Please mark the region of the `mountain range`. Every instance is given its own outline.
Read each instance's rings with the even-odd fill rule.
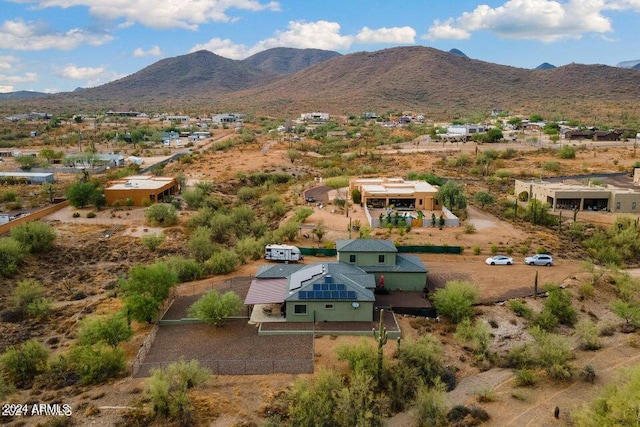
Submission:
[[[571,64],[559,67],[547,66],[532,70],[490,63],[470,58],[456,50],[447,52],[427,47],[411,46],[342,55],[336,52],[313,49],[278,48],[267,50],[241,61],[228,59],[203,50],[180,56],[161,60],[131,75],[98,87],[39,97],[1,97],[0,110],[13,113],[28,110],[47,110],[55,114],[119,110],[188,112],[215,111],[241,111],[270,115],[298,115],[302,112],[325,111],[335,114],[358,114],[363,111],[390,111],[415,110],[436,117],[453,118],[495,109],[525,113],[552,114],[559,117],[590,118],[601,115],[639,115],[640,74],[638,70],[600,65]]]

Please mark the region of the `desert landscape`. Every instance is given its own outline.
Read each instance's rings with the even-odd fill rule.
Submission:
[[[456,325],[446,320],[396,315],[404,340],[409,342],[427,334],[441,342],[445,364],[456,373],[457,386],[446,394],[446,406],[480,406],[490,417],[483,426],[521,426],[572,425],[571,413],[594,399],[626,369],[638,363],[637,333],[622,333],[618,328],[623,321],[613,313],[608,303],[614,296],[613,270],[588,267],[588,251],[555,229],[503,216],[500,200],[509,200],[510,177],[572,176],[593,173],[630,171],[636,161],[633,143],[570,143],[577,148],[575,159],[558,159],[556,152],[560,145],[549,140],[533,144],[524,135],[520,141],[499,144],[443,143],[418,137],[400,144],[371,148],[363,144],[346,153],[349,162],[330,160],[345,171],[369,168],[370,172],[405,177],[411,172],[426,171],[464,183],[469,205],[460,214],[460,227],[369,230],[371,238],[392,240],[396,245],[461,246],[462,254],[418,254],[428,270],[427,281],[432,290],[444,288],[450,280],[468,281],[480,291],[474,309],[476,321],[488,326],[491,338],[488,351],[500,358],[532,338],[528,331],[531,321],[515,314],[508,301],[521,301],[534,312],[542,312],[545,297],[533,298],[534,282],[557,285],[571,295],[577,315],[613,332],[601,337],[601,350],[581,350],[578,337],[572,328],[560,324],[557,333],[570,342],[573,376],[560,382],[540,375],[534,385],[522,386],[515,371],[503,363],[476,360],[472,348],[455,338]],[[75,208],[67,206],[42,219],[56,231],[55,250],[30,258],[13,279],[2,278],[3,309],[7,309],[15,282],[31,278],[46,284],[46,296],[52,300],[52,315],[46,320],[25,319],[19,322],[2,321],[2,350],[37,338],[54,354],[63,354],[74,345],[82,319],[114,313],[123,307],[117,285],[133,267],[173,256],[189,256],[189,223],[199,212],[186,207],[179,211],[177,224],[167,227],[149,224],[144,207]],[[304,248],[329,247],[336,240],[359,237],[348,228],[355,221],[367,224],[363,208],[355,203],[345,208],[334,202],[346,189],[326,189],[326,170],[319,166],[332,158],[312,150],[313,140],[299,143],[300,155],[291,160],[291,141],[259,134],[253,141],[218,150],[215,145],[238,137],[222,128],[213,137],[182,154],[190,161],[171,160],[162,170],[163,175],[183,175],[185,186],[182,193],[197,188],[200,182],[212,182],[212,193],[220,200],[233,200],[243,185],[243,177],[258,171],[296,176],[290,185],[278,187],[287,210],[268,219],[274,228],[290,220],[296,206],[310,210],[291,244]],[[194,425],[229,426],[264,425],[277,407],[276,401],[298,380],[314,381],[314,375],[328,369],[348,376],[350,366],[337,355],[339,346],[359,345],[363,337],[330,335],[315,338],[290,336],[282,340],[280,353],[301,345],[301,352],[312,344],[314,374],[220,375],[190,393]],[[60,402],[71,405],[74,414],[59,425],[129,425],[178,423],[164,419],[153,420],[140,415],[148,405],[146,376],[131,376],[130,367],[142,346],[148,345],[153,325],[133,321],[133,338],[120,344],[126,355],[128,370],[99,385],[74,384],[55,389],[41,388],[19,389],[4,397],[3,402]],[[246,278],[252,278],[264,260],[246,260],[232,272],[177,284],[166,304],[201,295],[211,290],[246,292]],[[465,174],[468,168],[455,166],[450,160],[466,156],[476,157],[490,151],[515,153],[511,159],[497,158],[490,169],[507,177],[490,180]],[[238,319],[221,328],[202,325],[190,342],[224,342],[224,334],[258,336],[245,319]],[[580,211],[575,218],[590,230],[615,224],[616,213]],[[555,256],[553,267],[524,266],[523,258],[540,248]],[[386,418],[385,425],[401,427],[415,424],[413,410],[409,408]],[[50,425],[51,417],[3,417],[5,425]],[[496,253],[513,253],[514,266],[489,266],[483,261]],[[142,152],[147,167],[174,154],[158,148]],[[497,202],[483,207],[473,201],[472,194],[487,190],[496,194]],[[2,188],[18,192],[24,200],[42,197],[28,184]],[[78,178],[72,174],[57,173],[58,195]],[[163,243],[153,252],[142,244],[145,236],[163,234]],[[194,348],[171,348],[166,342],[166,357],[195,355]],[[326,203],[305,202],[305,194],[320,187]],[[593,382],[581,380],[578,372],[587,365],[597,373]],[[12,171],[19,166],[9,157],[0,164],[1,170]],[[383,353],[393,361],[397,344],[389,342]],[[547,161],[559,162],[559,171],[551,172],[540,167]],[[126,156],[140,150],[124,145],[119,151]],[[311,232],[320,225],[325,229],[321,240]],[[306,256],[305,264],[324,260],[320,257]],[[594,283],[591,293],[585,294],[585,283]],[[565,210],[563,218],[571,222],[573,213]],[[624,266],[635,275],[633,260]],[[95,144],[100,152],[113,147]],[[375,340],[363,338],[371,347]]]

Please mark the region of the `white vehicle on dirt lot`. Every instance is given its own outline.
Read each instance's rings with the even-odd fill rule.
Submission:
[[[552,266],[553,264],[553,260],[552,256],[545,254],[536,254],[536,255],[528,257],[527,256],[524,261],[526,265],[531,265]]]
[[[511,265],[513,264],[513,260],[511,257],[500,255],[496,255],[485,260],[485,263],[489,265]]]

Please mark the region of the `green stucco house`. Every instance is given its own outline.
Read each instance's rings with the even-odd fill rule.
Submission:
[[[269,264],[260,266],[244,301],[252,310],[258,307],[270,316],[267,321],[305,322],[369,322],[373,321],[376,302],[375,293],[381,286],[388,290],[422,291],[425,287],[427,270],[419,258],[411,255],[399,254],[392,242],[386,240],[364,239],[336,241],[337,261],[316,263],[308,265],[300,264]]]
[[[399,254],[395,245],[390,240],[372,239],[336,240],[337,257],[339,262],[358,266],[368,273],[374,274],[378,286],[382,285],[389,291],[399,290],[408,291],[423,291],[426,285],[427,269],[417,255]]]

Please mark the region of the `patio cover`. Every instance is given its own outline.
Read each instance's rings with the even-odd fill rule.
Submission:
[[[275,278],[273,279],[253,279],[244,302],[245,305],[264,304],[283,303],[288,295],[288,291],[287,278]]]

